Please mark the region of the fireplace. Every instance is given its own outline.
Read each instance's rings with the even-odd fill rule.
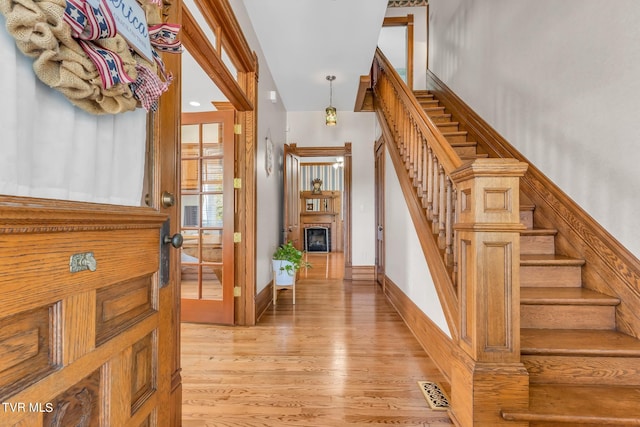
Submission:
[[[330,230],[326,227],[308,227],[304,229],[305,231],[304,236],[305,250],[308,252],[330,252]]]

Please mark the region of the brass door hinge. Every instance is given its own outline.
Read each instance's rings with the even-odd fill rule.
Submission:
[[[238,243],[242,241],[241,238],[241,233],[239,232],[234,232],[233,237],[234,243]]]
[[[240,124],[234,124],[234,134],[239,135],[243,134],[242,133],[242,125]]]
[[[234,183],[234,189],[240,189],[242,186],[242,179],[240,178],[234,178],[233,185]]]
[[[234,297],[238,297],[241,296],[241,287],[237,286],[235,286],[234,289]]]

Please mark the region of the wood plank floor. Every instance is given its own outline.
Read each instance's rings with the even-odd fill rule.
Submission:
[[[453,425],[445,412],[430,410],[417,384],[421,380],[441,382],[440,374],[374,282],[346,282],[341,279],[341,267],[329,266],[325,263],[337,264],[334,256],[308,255],[315,268],[304,273],[296,286],[296,306],[292,305],[290,290],[280,291],[276,308],[270,307],[255,327],[230,327],[189,324],[182,324],[183,427],[217,426],[312,426],[316,427],[374,425],[430,426],[436,427]]]

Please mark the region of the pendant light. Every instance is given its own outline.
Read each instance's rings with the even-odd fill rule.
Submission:
[[[337,113],[336,108],[332,106],[332,83],[336,77],[332,75],[329,75],[325,77],[329,81],[330,87],[330,101],[329,106],[325,109],[326,115],[326,126],[335,126],[337,122]]]

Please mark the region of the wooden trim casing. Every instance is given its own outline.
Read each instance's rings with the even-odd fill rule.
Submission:
[[[234,77],[229,71],[217,51],[213,48],[205,35],[199,27],[193,16],[189,11],[186,6],[182,5],[182,36],[185,46],[197,62],[225,96],[238,111],[248,111],[253,109],[253,103],[245,93]]]
[[[520,189],[536,206],[534,213],[534,220],[537,226],[557,229],[556,247],[560,253],[587,261],[582,268],[583,287],[621,298],[621,302],[616,310],[616,327],[622,332],[640,338],[640,271],[640,261],[538,169],[531,164],[521,181]],[[527,163],[527,159],[446,86],[438,77],[428,70],[427,75],[427,87],[455,117],[469,134],[470,138],[478,142],[480,148],[491,156],[513,158]]]
[[[344,167],[343,171],[344,177],[344,204],[342,208],[344,215],[344,261],[345,265],[344,280],[352,280],[352,199],[351,195],[352,189],[352,142],[347,142],[341,147],[300,147],[294,143],[289,145],[290,152],[300,157],[335,157],[340,156],[344,157]]]
[[[406,84],[409,89],[413,90],[413,67],[414,45],[414,17],[411,13],[405,16],[393,17],[385,17],[383,21],[383,27],[407,26],[407,80]]]

